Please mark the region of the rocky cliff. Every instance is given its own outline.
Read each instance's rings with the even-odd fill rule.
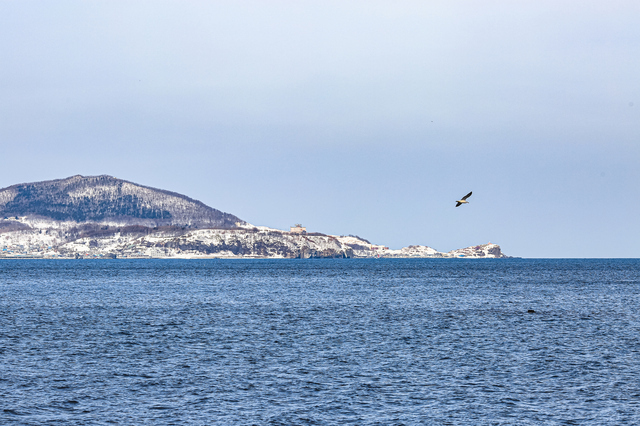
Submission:
[[[130,226],[112,226],[93,223],[81,224],[20,217],[0,220],[0,257],[87,258],[314,258],[505,258],[497,244],[488,244],[461,249],[445,253],[426,246],[411,246],[396,250],[369,243],[359,238],[326,235],[317,233],[304,235],[263,227],[246,226],[234,229],[193,229],[171,226],[152,228],[138,225]]]

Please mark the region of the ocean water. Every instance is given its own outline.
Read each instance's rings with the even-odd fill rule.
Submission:
[[[290,425],[545,425],[640,425],[640,260],[542,260],[385,259],[379,260],[122,260],[87,261],[0,260],[0,424],[56,425],[115,424]]]

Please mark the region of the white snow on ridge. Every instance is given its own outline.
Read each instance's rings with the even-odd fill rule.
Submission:
[[[337,240],[344,244],[352,245],[371,246],[372,246],[372,244],[357,237],[353,236],[334,236]]]
[[[428,246],[414,245],[411,246],[405,247],[399,250],[392,250],[388,251],[403,257],[430,257],[444,254]]]
[[[0,248],[0,257],[108,257],[201,258],[212,257],[235,258],[288,258],[329,257],[380,258],[404,257],[427,258],[449,257],[486,258],[504,257],[499,246],[491,243],[442,253],[430,247],[417,245],[405,247],[399,250],[391,250],[387,247],[369,243],[357,237],[298,234],[266,227],[241,223],[236,229],[185,229],[175,228],[159,229],[127,227],[115,222],[93,223],[59,222],[44,218],[20,217],[0,221]]]
[[[505,257],[501,252],[500,245],[490,243],[481,245],[464,248],[450,251],[449,254],[454,257],[482,258],[494,258]]]
[[[14,189],[7,189],[3,191],[0,191],[0,206],[3,206],[10,202],[15,198],[16,192]]]
[[[67,192],[68,196],[76,199],[81,198],[97,198],[98,195],[101,198],[115,199],[118,195],[118,187],[114,185],[98,185],[91,187],[83,187],[72,190]]]

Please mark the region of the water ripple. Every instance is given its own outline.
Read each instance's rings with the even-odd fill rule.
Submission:
[[[640,260],[521,260],[487,261],[439,260],[195,261],[23,261],[0,262],[0,424],[134,424],[343,425],[479,424],[508,425],[571,424],[640,424],[640,349],[639,338]]]

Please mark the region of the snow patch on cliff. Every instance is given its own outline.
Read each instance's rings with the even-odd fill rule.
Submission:
[[[489,242],[488,244],[479,245],[450,251],[449,254],[453,257],[478,258],[497,258],[508,257],[502,254],[500,246]]]
[[[178,227],[148,228],[137,226],[123,226],[116,222],[85,223],[61,222],[39,217],[19,217],[0,221],[0,256],[8,257],[24,256],[39,257],[118,257],[193,258],[213,257],[232,258],[308,258],[312,257],[329,258],[378,258],[383,257],[424,258],[450,257],[483,258],[505,257],[496,243],[469,247],[444,254],[428,246],[414,245],[394,251],[382,245],[372,244],[356,236],[335,236],[319,234],[297,234],[262,226],[245,224],[235,229],[187,229]]]

